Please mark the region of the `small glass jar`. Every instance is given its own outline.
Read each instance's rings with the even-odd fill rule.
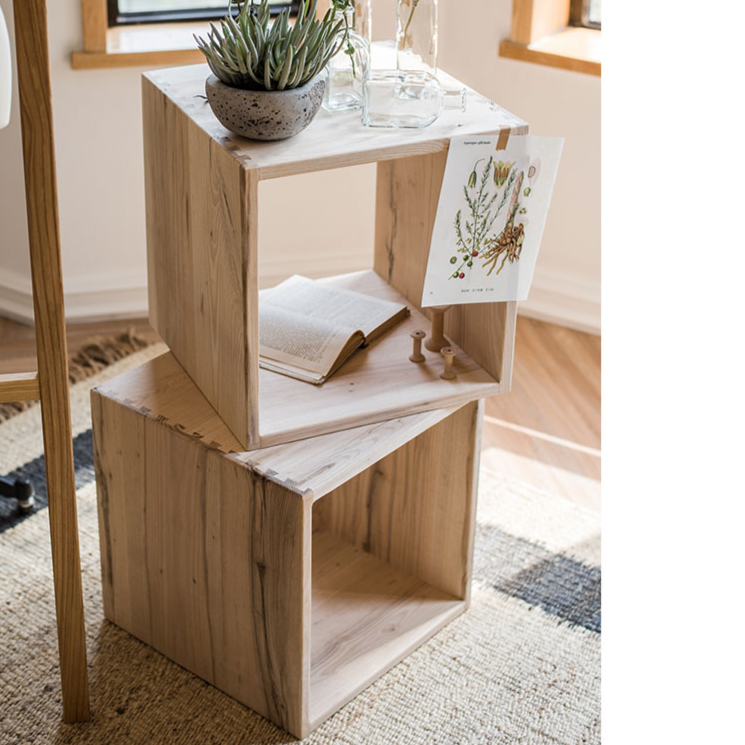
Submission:
[[[414,70],[425,71],[437,75],[438,19],[438,0],[397,0],[397,49],[398,69],[403,70]]]
[[[362,108],[363,83],[368,74],[370,65],[371,6],[369,0],[357,0],[356,9],[345,12],[345,20],[348,27],[348,38],[339,51],[327,64],[327,78],[323,106],[327,111],[336,112]],[[339,34],[346,34],[345,29]]]
[[[387,128],[422,128],[430,125],[440,116],[444,109],[456,109],[462,112],[466,110],[466,90],[447,91],[433,75],[422,71],[372,70],[363,85],[364,97],[363,101],[362,122],[364,126]]]

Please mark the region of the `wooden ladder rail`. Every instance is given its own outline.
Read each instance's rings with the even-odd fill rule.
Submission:
[[[27,212],[37,348],[38,378],[33,373],[7,376],[2,388],[8,396],[15,386],[19,399],[39,397],[41,405],[59,650],[64,722],[87,721],[90,717],[89,698],[76,500],[61,259],[48,40],[46,0],[17,0],[13,4],[20,103]]]
[[[40,394],[38,378],[38,373],[34,372],[28,373],[0,374],[0,404],[7,403],[25,401],[35,401],[40,398]]]

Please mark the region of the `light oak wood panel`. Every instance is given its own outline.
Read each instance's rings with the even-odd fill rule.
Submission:
[[[49,512],[64,719],[68,722],[86,721],[89,717],[89,700],[72,441],[61,263],[56,170],[46,0],[25,0],[14,4],[14,12],[26,198],[39,378]]]
[[[568,25],[570,14],[570,0],[513,0],[511,40],[523,44],[530,44]]]
[[[256,287],[257,267],[257,171],[244,168],[214,141],[209,139],[145,78],[143,85],[144,126],[147,209],[149,304],[151,323],[242,443],[255,447],[259,445],[258,417],[258,292]]]
[[[446,424],[434,426],[378,462],[374,467],[318,502],[314,508],[314,525],[333,535],[459,599],[467,599],[478,473],[480,429],[484,406],[475,402],[463,407],[449,417]],[[418,497],[422,494],[428,495],[426,500]]]
[[[474,403],[452,413],[427,413],[354,431],[305,440],[304,464],[299,469],[294,445],[273,448],[264,474],[254,471],[249,462],[261,462],[262,452],[235,453],[202,436],[193,425],[215,434],[224,426],[170,354],[149,362],[150,378],[131,371],[91,393],[106,617],[300,738],[467,607],[482,404]],[[397,513],[388,538],[383,525],[370,529],[374,544],[363,550],[341,526],[350,514],[377,519]],[[314,494],[314,484],[332,485],[324,471],[336,471],[336,488],[322,495]],[[373,463],[360,445],[365,439],[381,459]],[[321,530],[324,517],[338,534]],[[171,420],[179,399],[183,416]],[[168,391],[166,398],[153,398],[152,390]]]
[[[306,130],[293,138],[277,142],[255,142],[233,135],[218,122],[204,99],[204,82],[209,73],[207,64],[147,72],[144,76],[211,138],[231,153],[232,157],[245,166],[258,169],[260,179],[264,179],[392,159],[413,155],[439,152],[448,148],[450,137],[456,134],[479,134],[509,128],[515,133],[527,133],[527,123],[474,91],[469,90],[468,112],[464,115],[448,110],[431,126],[421,129],[372,129],[361,126],[358,111],[330,114],[322,110]],[[466,87],[442,71],[441,76],[444,83],[453,87]]]
[[[412,248],[399,237],[392,250],[401,256],[399,268],[410,254],[407,279],[401,270],[391,282],[415,307],[420,302],[421,284],[447,149],[451,135],[485,131],[526,132],[528,125],[472,91],[467,115],[443,115],[433,126],[417,131],[375,130],[362,127],[356,113],[327,117],[322,113],[303,134],[281,143],[252,142],[230,134],[217,123],[202,94],[207,67],[198,66],[148,73],[143,82],[150,306],[152,324],[245,449],[254,449],[435,408],[463,403],[497,393],[496,380],[508,389],[512,351],[494,347],[513,343],[510,326],[515,317],[509,307],[454,309],[449,320],[455,346],[461,336],[474,351],[473,360],[464,347],[456,359],[457,380],[440,380],[439,359],[418,367],[409,363],[409,331],[430,326],[415,310],[409,320],[354,357],[323,386],[315,387],[274,373],[259,371],[256,254],[259,211],[256,187],[259,179],[375,161],[399,159],[423,165],[409,175],[406,207],[387,217],[417,244]],[[354,289],[357,280],[341,278],[334,280]],[[473,322],[488,326],[486,334],[473,331]],[[372,290],[391,293],[384,282]],[[414,153],[429,153],[420,160],[406,157]],[[376,257],[377,274],[386,278]]]
[[[310,599],[310,503],[256,475],[243,466],[152,419],[93,392],[94,439],[101,532],[102,569],[106,617],[182,665],[289,731],[301,732],[307,718]]]
[[[516,358],[511,392],[486,400],[487,416],[484,422],[484,464],[497,472],[597,510],[600,505],[600,405],[601,338],[597,336],[518,316],[516,328]],[[0,370],[4,372],[27,368],[36,364],[33,328],[0,317]],[[72,354],[90,339],[124,330],[120,323],[105,322],[68,327],[68,346]],[[300,482],[315,471],[302,440],[292,444]],[[157,336],[145,321],[130,321],[138,334],[157,341]],[[247,458],[272,453],[274,447],[241,456]],[[363,438],[350,452],[359,453],[365,449]],[[318,472],[318,488],[324,491],[323,472]],[[266,460],[267,473],[274,468],[270,460]],[[346,430],[339,437],[350,437],[353,430]],[[332,482],[337,472],[330,467],[329,471]],[[336,466],[343,471],[344,463],[340,461]],[[277,446],[277,452],[289,446]]]
[[[0,374],[0,403],[5,403],[38,400],[40,395],[38,375],[35,371],[30,373]]]
[[[376,272],[415,306],[420,307],[426,269],[447,156],[446,152],[404,158],[378,163],[374,268]],[[510,389],[516,303],[484,303],[453,306],[445,315],[445,335],[500,383],[500,393]]]
[[[398,418],[295,442],[242,453],[240,444],[171,354],[166,353],[96,388],[97,394],[133,410],[150,419],[224,454],[277,484],[304,497],[316,500],[345,483],[379,460],[454,413],[458,407],[431,410],[418,415]]]
[[[84,49],[88,52],[105,52],[107,39],[108,21],[107,0],[81,0],[81,11],[83,31],[83,39]]]
[[[310,719],[309,730],[314,729],[340,708],[424,642],[465,609],[465,603],[413,576],[396,570],[362,550],[342,542],[319,530],[313,534],[313,581]]]
[[[459,348],[455,362],[456,380],[442,380],[443,358],[437,353],[427,352],[425,362],[417,365],[409,360],[412,347],[411,332],[418,329],[430,330],[430,322],[409,302],[411,315],[365,349],[357,351],[334,376],[321,386],[315,386],[265,370],[260,371],[261,394],[259,403],[261,442],[262,447],[438,408],[462,404],[492,395],[502,390],[495,380]],[[337,286],[401,303],[408,302],[372,270],[321,280]]]

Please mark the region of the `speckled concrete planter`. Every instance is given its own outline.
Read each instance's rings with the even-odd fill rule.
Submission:
[[[244,90],[225,85],[213,74],[206,79],[206,92],[209,103],[215,116],[226,128],[239,135],[255,140],[282,140],[296,135],[308,126],[318,112],[323,99],[326,85],[325,73],[321,73],[301,87],[283,91]]]

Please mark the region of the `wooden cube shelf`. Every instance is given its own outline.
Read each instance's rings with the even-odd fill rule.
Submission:
[[[95,461],[98,490],[105,617],[299,738],[306,735],[468,606],[483,403],[435,410],[246,453],[170,353],[102,385],[92,393]]]
[[[477,134],[497,131],[524,134],[528,129],[526,123],[471,90],[466,114],[447,110],[432,126],[419,130],[381,130],[361,127],[358,111],[331,115],[322,110],[308,129],[289,141],[256,143],[233,135],[220,125],[203,99],[206,64],[148,72],[143,79],[143,95],[150,321],[181,364],[225,422],[245,451],[429,409],[439,408],[510,390],[516,303],[491,303],[455,306],[447,313],[445,333],[460,351],[458,361],[464,373],[455,383],[433,384],[431,372],[416,371],[403,352],[403,337],[412,327],[411,322],[356,356],[332,379],[319,388],[258,369],[258,257],[259,184],[261,180],[377,161],[376,227],[373,277],[334,280],[348,285],[367,286],[372,293],[402,295],[420,329],[430,327],[420,308],[425,270],[450,138],[456,134]]]

